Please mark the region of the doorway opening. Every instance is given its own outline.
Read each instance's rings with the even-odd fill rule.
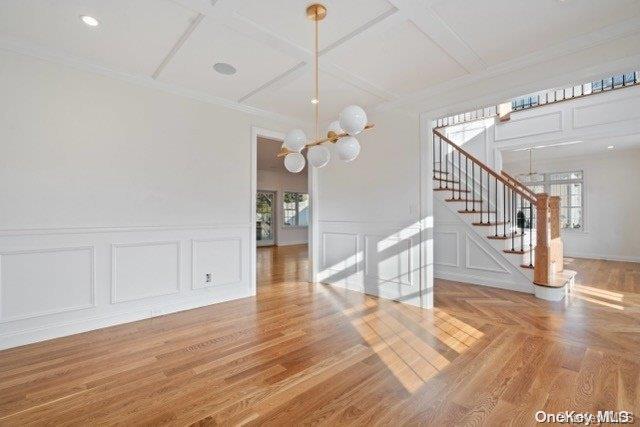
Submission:
[[[289,172],[284,166],[283,159],[277,156],[282,145],[282,139],[257,135],[255,229],[256,251],[256,281],[258,286],[282,282],[309,281],[309,237],[311,201],[309,194],[308,165],[298,174]]]

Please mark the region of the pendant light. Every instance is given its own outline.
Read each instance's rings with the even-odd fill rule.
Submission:
[[[371,128],[375,125],[367,123],[367,115],[362,107],[355,105],[348,106],[340,112],[338,120],[331,122],[328,129],[326,138],[320,138],[319,129],[319,109],[320,105],[319,88],[319,68],[318,64],[319,52],[319,22],[325,18],[327,13],[326,7],[320,4],[313,4],[306,9],[307,17],[314,22],[315,28],[315,97],[311,100],[315,107],[315,140],[308,143],[304,131],[300,129],[291,130],[285,136],[283,146],[277,157],[284,157],[284,165],[291,173],[297,173],[303,170],[306,164],[303,150],[307,149],[307,159],[313,167],[320,168],[326,165],[330,160],[331,154],[327,147],[322,144],[331,143],[336,144],[336,153],[339,159],[348,162],[355,160],[359,154],[361,147],[355,136],[364,131]]]

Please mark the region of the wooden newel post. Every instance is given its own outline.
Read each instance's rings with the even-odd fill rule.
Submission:
[[[534,276],[534,283],[542,285],[549,285],[552,271],[552,264],[550,242],[550,225],[549,198],[546,193],[541,193],[536,195],[536,207],[537,211],[536,228],[536,242],[535,253]]]
[[[560,272],[564,270],[563,261],[563,245],[560,232],[560,196],[550,196],[549,199],[550,225],[550,240],[552,271],[554,273]]]

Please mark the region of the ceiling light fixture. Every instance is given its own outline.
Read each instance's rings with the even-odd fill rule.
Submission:
[[[86,15],[80,15],[79,17],[82,22],[86,25],[90,27],[98,27],[100,24],[99,20],[94,17]]]
[[[339,115],[339,120],[333,121],[329,126],[326,138],[321,138],[319,130],[319,69],[318,65],[319,51],[318,42],[319,22],[325,18],[327,11],[326,7],[320,4],[314,4],[306,8],[307,18],[314,21],[315,29],[315,95],[311,102],[315,107],[315,140],[309,143],[303,130],[295,129],[286,134],[283,145],[278,157],[284,157],[284,165],[290,172],[297,173],[304,169],[306,162],[305,157],[300,153],[307,148],[307,158],[310,164],[317,168],[325,166],[330,161],[330,153],[324,143],[331,143],[336,144],[336,151],[339,158],[347,162],[353,161],[360,153],[360,145],[355,136],[364,130],[372,128],[374,125],[367,122],[367,116],[364,110],[356,105],[351,105],[343,109]]]
[[[227,63],[220,62],[213,65],[214,70],[219,73],[225,75],[232,75],[236,73],[237,69],[233,66]]]
[[[610,150],[614,149],[614,145],[610,145],[606,148],[609,150]]]
[[[539,174],[538,172],[534,172],[532,166],[532,154],[534,147],[530,147],[532,148],[529,148],[529,172],[527,173],[523,173],[516,175],[517,179],[522,182],[526,182],[531,181],[532,177]]]

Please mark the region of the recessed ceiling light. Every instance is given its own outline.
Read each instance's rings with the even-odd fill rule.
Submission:
[[[319,102],[319,100],[315,98],[313,98],[312,100],[311,98],[311,103],[314,104],[318,104]]]
[[[606,148],[609,150],[610,150],[614,149],[614,145],[610,145]]]
[[[80,20],[86,25],[92,27],[98,27],[100,24],[99,20],[94,17],[86,15],[80,15]]]
[[[227,63],[221,63],[223,62],[219,63],[215,63],[213,67],[215,71],[221,74],[228,75],[232,75],[236,73],[237,72],[236,68],[231,65]]]

